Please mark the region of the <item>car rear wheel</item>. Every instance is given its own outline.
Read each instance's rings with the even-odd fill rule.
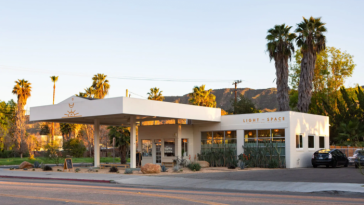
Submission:
[[[332,166],[334,168],[336,168],[338,164],[337,165],[337,161],[333,161]]]
[[[358,164],[355,164],[355,168],[359,168]]]
[[[347,162],[344,164],[344,167],[348,167],[349,161],[345,161]]]
[[[326,168],[329,168],[329,165],[326,165]]]
[[[312,167],[317,168],[317,165],[315,164],[312,165],[314,166]]]

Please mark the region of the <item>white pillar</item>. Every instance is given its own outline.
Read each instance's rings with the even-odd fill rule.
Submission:
[[[182,144],[181,146],[182,133],[181,128],[182,130],[182,125],[177,125],[177,135],[176,140],[177,142],[175,143],[177,147],[176,152],[177,150],[176,156],[179,156],[177,157],[181,158],[183,157],[182,154],[182,148],[181,150]]]
[[[94,167],[100,167],[100,142],[99,133],[100,123],[98,119],[94,119]]]
[[[136,118],[135,116],[131,116],[130,119],[130,168],[136,168]]]

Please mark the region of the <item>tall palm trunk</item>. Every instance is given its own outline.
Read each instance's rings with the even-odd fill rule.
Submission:
[[[121,164],[126,164],[126,159],[127,149],[126,145],[122,145],[121,147],[120,145],[120,155],[121,153],[120,160]]]
[[[298,102],[297,109],[301,112],[307,113],[309,109],[310,101],[311,103],[312,91],[312,85],[314,73],[315,64],[316,58],[316,54],[313,53],[308,51],[303,53],[303,57],[301,63],[301,67],[300,80],[298,90],[299,95],[298,98]]]
[[[288,80],[288,60],[283,57],[279,59],[278,58],[275,62],[276,72],[277,98],[277,99],[279,107],[279,111],[288,111],[290,110],[289,103],[289,96],[288,91],[289,93]]]
[[[52,136],[51,143],[53,146],[54,136],[54,122],[52,122]],[[53,91],[53,104],[54,106],[55,94],[55,89],[56,87],[54,82]]]

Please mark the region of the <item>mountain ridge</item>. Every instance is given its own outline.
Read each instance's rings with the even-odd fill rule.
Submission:
[[[255,103],[256,107],[264,112],[271,112],[276,111],[278,107],[278,103],[276,97],[277,89],[275,88],[258,89],[244,88],[237,88],[238,97],[240,93],[241,94],[250,99]],[[217,105],[216,107],[221,108],[227,112],[231,107],[231,102],[234,98],[235,94],[234,95],[235,88],[222,88],[220,89],[213,89],[212,92],[216,97],[216,101]],[[188,94],[180,96],[163,96],[165,97],[164,101],[169,102],[173,102],[185,104],[188,104],[188,100],[189,98]]]

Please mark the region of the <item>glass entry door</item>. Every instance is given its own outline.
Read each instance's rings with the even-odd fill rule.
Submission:
[[[161,164],[161,141],[160,139],[156,139],[154,140],[155,146],[155,160],[154,158],[155,162],[153,163],[157,164]]]

